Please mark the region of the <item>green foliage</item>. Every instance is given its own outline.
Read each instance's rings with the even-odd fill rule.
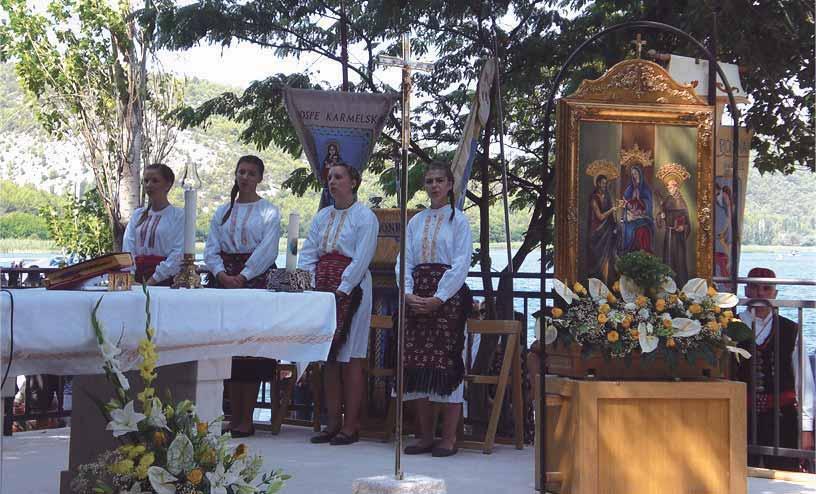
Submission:
[[[37,214],[42,207],[52,204],[56,204],[58,201],[54,195],[41,191],[30,185],[18,185],[9,180],[0,180],[0,216],[13,212],[21,212],[33,214]]]
[[[27,212],[17,211],[0,215],[0,237],[4,238],[27,239],[36,239],[45,240],[50,238],[48,227],[45,220],[41,217]]]
[[[752,330],[742,321],[735,319],[730,321],[727,327],[724,331],[731,339],[738,343],[751,340],[754,336]]]
[[[743,244],[766,245],[816,246],[816,217],[813,213],[816,208],[816,174],[808,173],[795,173],[787,176],[779,173],[767,173],[762,175],[755,169],[749,172],[742,240]]]
[[[96,189],[92,189],[78,200],[69,195],[61,207],[47,206],[42,209],[41,213],[47,224],[51,236],[57,245],[70,255],[75,255],[81,260],[92,258],[111,252],[113,248],[113,241],[109,217],[99,194]]]
[[[616,269],[621,276],[625,276],[631,279],[640,287],[647,291],[654,290],[660,287],[666,277],[673,277],[674,274],[670,267],[665,264],[658,258],[650,254],[640,251],[626,253],[618,259],[616,263]]]

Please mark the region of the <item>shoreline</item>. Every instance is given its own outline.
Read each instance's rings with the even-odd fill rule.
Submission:
[[[60,249],[51,240],[21,239],[0,239],[0,255],[4,255],[20,253],[31,254],[46,254],[61,255]],[[749,244],[741,247],[743,253],[816,253],[816,246],[758,245]],[[505,250],[506,244],[502,242],[490,242],[490,250]],[[196,242],[196,251],[203,254],[204,242]],[[282,251],[286,249],[286,240],[282,238],[278,248]],[[511,249],[516,250],[522,242],[511,242]],[[479,243],[473,243],[474,250],[479,247]],[[302,245],[304,239],[299,239],[299,244]]]

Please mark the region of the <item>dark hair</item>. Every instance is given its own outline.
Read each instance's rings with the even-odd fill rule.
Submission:
[[[154,170],[159,172],[163,179],[169,183],[171,188],[173,186],[175,179],[174,173],[170,167],[161,163],[156,163],[145,166],[144,170],[145,172]],[[137,226],[141,225],[147,218],[151,206],[152,206],[149,200],[147,205],[143,211],[137,223]]]
[[[356,197],[356,195],[361,184],[362,180],[361,174],[359,170],[352,166],[343,162],[339,162],[332,165],[329,169],[339,166],[345,168],[351,179],[356,181],[356,185],[355,185],[352,190]]]
[[[602,174],[596,175],[595,182],[596,187],[600,182],[603,178],[603,180],[608,180],[606,176]]]
[[[259,157],[252,155],[247,155],[240,157],[236,165],[235,172],[236,175],[239,167],[241,163],[249,163],[254,165],[257,167],[260,177],[263,178],[264,168],[264,163]],[[230,195],[230,205],[223,217],[221,224],[224,224],[229,218],[233,209],[235,200],[236,200],[239,190],[238,182],[236,177]]]
[[[448,164],[440,161],[432,161],[426,168],[423,177],[431,171],[440,171],[444,172],[447,178],[451,183],[453,188],[455,181],[453,173]],[[449,201],[452,209],[449,221],[451,221],[454,217],[456,208],[455,205],[455,195],[452,187],[448,194]]]

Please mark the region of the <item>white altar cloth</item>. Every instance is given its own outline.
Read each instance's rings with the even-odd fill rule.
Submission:
[[[248,289],[220,290],[215,289],[177,290],[164,287],[150,287],[152,326],[156,329],[155,341],[159,355],[158,366],[236,356],[259,356],[299,362],[326,360],[335,328],[335,304],[333,294],[321,292],[281,293]],[[102,360],[91,324],[91,311],[99,298],[104,297],[97,314],[110,341],[120,341],[122,370],[131,370],[140,362],[137,353],[138,342],[145,337],[145,297],[140,286],[128,292],[80,291],[47,291],[43,289],[14,289],[14,348],[10,375],[39,374],[77,375],[102,373]],[[11,307],[9,295],[3,292],[0,296],[0,360],[4,372],[9,356]]]

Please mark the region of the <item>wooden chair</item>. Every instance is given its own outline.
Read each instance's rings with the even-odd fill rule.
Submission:
[[[376,439],[386,442],[390,441],[394,435],[396,417],[395,400],[391,396],[387,396],[388,404],[385,419],[377,420],[369,415],[369,404],[370,398],[369,393],[371,389],[369,378],[378,378],[393,379],[397,372],[387,358],[383,368],[375,360],[375,352],[377,338],[384,332],[390,335],[390,341],[396,345],[396,337],[392,334],[394,330],[392,316],[372,315],[370,327],[371,331],[369,335],[368,356],[365,362],[363,369],[366,376],[361,415],[361,429],[360,433],[361,437]]]
[[[278,363],[275,380],[271,384],[271,403],[272,412],[269,431],[273,434],[278,434],[283,424],[310,427],[316,432],[320,432],[320,389],[321,377],[319,363],[310,363],[303,375],[310,375],[314,405],[292,405],[292,398],[297,381],[297,368],[295,364],[288,364]],[[312,421],[290,418],[290,411],[300,410],[304,408],[312,408]]]
[[[476,449],[482,449],[484,454],[492,453],[493,446],[496,441],[496,432],[508,383],[511,387],[511,393],[514,423],[514,433],[513,442],[517,449],[523,449],[524,410],[522,392],[521,349],[519,343],[519,339],[522,332],[522,325],[521,321],[501,320],[476,320],[472,319],[467,322],[468,340],[474,334],[507,336],[506,345],[499,375],[480,375],[472,374],[466,369],[465,381],[473,385],[496,385],[496,392],[489,418],[487,430],[483,441],[463,440],[458,443],[460,447]]]

